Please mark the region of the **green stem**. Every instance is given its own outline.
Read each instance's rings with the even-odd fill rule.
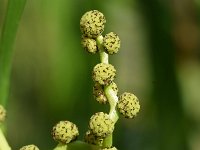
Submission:
[[[0,150],[11,150],[10,146],[9,146],[3,133],[0,127]]]
[[[26,1],[27,0],[9,0],[8,3],[6,15],[3,27],[0,44],[0,105],[1,103],[4,107],[6,104],[6,103],[8,96],[10,76],[12,62],[13,48],[16,35],[20,19],[22,15]]]
[[[105,63],[108,64],[109,62],[108,55],[105,51],[103,45],[103,36],[101,35],[97,37],[96,42],[97,40],[97,45],[99,50],[100,58],[101,63]]]
[[[60,143],[52,150],[67,150],[67,145],[65,144]]]

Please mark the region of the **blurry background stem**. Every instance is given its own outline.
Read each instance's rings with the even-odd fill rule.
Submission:
[[[4,107],[6,104],[6,102],[8,98],[9,88],[10,75],[12,63],[12,59],[14,43],[18,27],[21,16],[23,12],[26,1],[27,0],[9,0],[8,2],[6,16],[5,15],[5,20],[3,26],[2,33],[0,41],[0,105],[1,103]]]

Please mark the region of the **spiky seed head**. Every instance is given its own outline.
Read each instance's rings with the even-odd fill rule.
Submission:
[[[102,63],[97,64],[93,69],[93,72],[92,76],[94,81],[97,82],[102,85],[109,85],[114,79],[116,75],[116,69],[110,64]]]
[[[78,135],[79,135],[78,129],[76,125],[73,123],[69,121],[61,121],[59,122],[53,127],[52,134],[54,140],[64,144],[70,143],[72,141],[76,140]]]
[[[91,10],[93,11],[89,11],[85,13],[82,17],[80,21],[80,27],[81,31],[83,34],[84,35],[90,38],[95,38],[99,36],[104,30],[104,25],[106,22],[106,20],[103,14],[104,13],[102,13],[97,10]]]
[[[95,82],[93,89],[93,94],[96,100],[101,104],[106,104],[108,101],[104,93],[104,90],[102,85],[101,85],[97,82]],[[113,90],[116,94],[116,96],[118,92],[118,88],[116,84],[116,83],[112,82],[110,85]]]
[[[4,121],[6,117],[6,112],[5,108],[1,105],[0,106],[0,123]]]
[[[110,118],[108,114],[101,112],[97,112],[99,113],[95,113],[90,119],[89,126],[89,128],[93,134],[99,137],[104,138],[112,133],[114,129],[114,123]]]
[[[113,54],[117,53],[120,47],[120,40],[118,35],[113,32],[109,32],[111,33],[106,34],[104,38],[103,39],[103,44],[105,49],[108,54]]]
[[[124,118],[132,118],[136,116],[140,109],[140,106],[138,98],[133,94],[131,93],[126,92],[124,93],[121,95],[120,94],[119,100],[117,106],[120,113],[126,117]]]
[[[117,150],[117,148],[115,147],[111,147],[113,148],[104,148],[100,150]]]
[[[82,39],[81,43],[83,48],[88,52],[94,54],[97,52],[97,47],[96,40],[94,40],[94,39],[83,36]]]
[[[38,150],[40,149],[36,146],[32,144],[31,145],[27,145],[22,147],[22,148],[19,149],[21,150]]]
[[[95,135],[89,130],[88,130],[85,135],[84,140],[86,142],[89,144],[91,144],[101,146],[103,145],[103,138],[99,137]]]

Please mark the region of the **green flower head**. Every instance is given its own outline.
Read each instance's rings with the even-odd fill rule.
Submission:
[[[0,105],[0,123],[4,121],[6,117],[6,111],[2,105]]]
[[[100,150],[117,150],[117,148],[115,147],[111,147],[113,148],[104,148]]]
[[[84,49],[88,52],[94,54],[97,52],[97,44],[95,40],[87,37],[85,37],[83,35],[81,43]]]
[[[36,146],[32,144],[31,145],[27,145],[22,147],[22,148],[19,149],[21,150],[38,150],[40,149]]]
[[[114,129],[114,122],[110,119],[108,114],[101,112],[97,112],[99,113],[95,113],[90,119],[89,126],[89,128],[93,134],[99,137],[104,138],[112,133]]]
[[[103,138],[99,137],[95,135],[89,130],[86,132],[85,138],[84,136],[84,141],[90,144],[101,146],[103,145]]]
[[[54,140],[64,144],[70,143],[72,141],[76,140],[76,139],[79,134],[77,126],[73,123],[69,121],[61,121],[59,122],[53,127],[52,134]]]
[[[118,109],[118,110],[121,114],[125,116],[125,118],[132,118],[136,116],[140,109],[140,106],[138,98],[133,94],[131,93],[126,92],[124,93],[121,95],[120,94],[119,100],[117,105]]]
[[[82,17],[80,21],[80,26],[81,32],[82,32],[84,36],[86,36],[90,38],[95,38],[99,36],[104,30],[104,25],[106,22],[106,20],[103,14],[97,10],[91,10],[93,11],[89,11],[85,13]]]
[[[116,69],[110,64],[101,63],[97,64],[93,69],[93,73],[92,76],[94,81],[97,82],[102,85],[109,85],[114,79],[116,75]]]
[[[104,90],[102,85],[101,85],[97,82],[95,82],[93,89],[93,94],[96,100],[101,104],[106,104],[108,101],[104,93]],[[118,88],[116,84],[116,83],[112,82],[110,85],[113,90],[116,94],[116,96],[118,92]]]
[[[118,35],[113,32],[109,32],[111,33],[106,34],[103,40],[103,44],[105,49],[108,54],[113,54],[117,53],[120,47],[120,40],[118,36]]]

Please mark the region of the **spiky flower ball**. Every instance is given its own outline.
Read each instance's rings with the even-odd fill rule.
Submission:
[[[117,53],[120,47],[120,40],[118,36],[118,35],[113,32],[109,32],[111,33],[106,34],[104,38],[103,39],[103,44],[105,49],[108,54],[113,54]]]
[[[103,138],[109,135],[113,132],[114,128],[114,123],[109,117],[109,115],[103,112],[97,112],[99,113],[95,113],[90,119],[89,126],[89,128],[93,134],[99,137],[102,137]]]
[[[84,49],[88,52],[94,54],[97,52],[97,47],[96,40],[86,37],[83,36],[82,39],[81,43]]]
[[[85,138],[84,136],[84,141],[90,144],[101,146],[103,145],[103,138],[99,137],[95,135],[89,130],[86,132]]]
[[[31,145],[27,145],[22,147],[22,148],[19,149],[21,150],[38,150],[40,149],[36,146],[32,144]]]
[[[86,36],[90,38],[95,38],[99,36],[104,30],[104,25],[106,22],[106,20],[103,14],[97,10],[91,10],[93,11],[89,11],[85,13],[82,17],[80,21],[80,28],[82,33]]]
[[[5,108],[1,105],[0,106],[0,123],[4,121],[6,117],[6,112]]]
[[[126,92],[124,93],[121,95],[120,94],[119,100],[117,105],[118,109],[118,110],[121,114],[125,116],[125,118],[132,118],[136,116],[140,109],[140,106],[138,98],[133,94],[131,93]]]
[[[109,85],[114,79],[116,75],[116,69],[110,64],[101,63],[97,64],[93,69],[93,73],[92,76],[94,81],[97,82],[102,85]]]
[[[76,139],[79,134],[77,126],[73,123],[69,121],[61,121],[59,122],[53,127],[52,134],[54,140],[64,144],[70,143],[72,141],[76,140]]]
[[[117,148],[115,147],[111,147],[113,148],[104,148],[101,150],[117,150]]]
[[[102,85],[101,85],[97,82],[95,82],[95,84],[93,88],[93,94],[96,100],[101,104],[106,104],[108,101],[104,93],[104,90]],[[116,96],[118,92],[118,88],[116,84],[116,83],[112,82],[110,85],[110,86],[116,94]]]

